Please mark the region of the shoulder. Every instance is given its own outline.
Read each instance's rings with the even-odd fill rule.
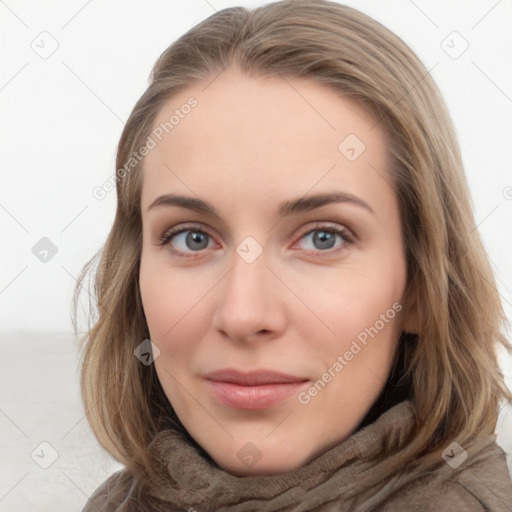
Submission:
[[[109,477],[106,481],[101,484],[89,498],[82,512],[114,512],[129,512],[132,498],[130,496],[133,485],[133,477],[124,469],[116,472]]]
[[[451,466],[446,462],[447,458],[441,461],[437,467],[425,472],[399,492],[386,505],[393,506],[388,510],[403,510],[397,504],[408,502],[410,511],[435,512],[510,512],[512,508],[512,483],[506,461],[505,453],[495,442],[495,436],[490,436],[478,446],[469,445],[462,458]]]
[[[444,483],[443,487],[453,495],[469,503],[473,503],[473,508],[465,508],[460,510],[509,512],[512,508],[512,482],[507,466],[505,453],[494,441],[494,437],[484,450],[473,455],[474,462],[469,464],[452,478]],[[469,451],[467,462],[471,456]]]

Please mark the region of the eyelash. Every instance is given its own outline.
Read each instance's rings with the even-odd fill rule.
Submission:
[[[187,231],[204,234],[213,239],[200,225],[189,225],[171,228],[161,237],[158,245],[163,246],[169,246],[169,250],[180,257],[189,258],[194,258],[199,256],[204,251],[192,251],[190,253],[177,250],[170,245],[172,239],[179,234]],[[315,255],[323,255],[336,252],[342,249],[347,245],[353,244],[356,241],[347,228],[340,228],[332,226],[324,226],[320,225],[310,230],[302,235],[299,240],[312,233],[319,231],[330,233],[338,235],[342,238],[343,242],[341,245],[333,249],[311,251],[307,251]]]

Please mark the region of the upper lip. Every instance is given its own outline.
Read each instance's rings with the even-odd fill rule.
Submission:
[[[309,379],[302,377],[290,375],[275,371],[263,369],[244,372],[229,368],[227,369],[223,369],[209,373],[204,376],[207,379],[222,382],[226,382],[249,386],[252,385],[277,384],[308,381]]]

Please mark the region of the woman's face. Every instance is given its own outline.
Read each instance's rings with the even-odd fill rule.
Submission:
[[[151,339],[160,351],[154,362],[160,383],[180,420],[192,436],[222,468],[236,475],[275,474],[292,470],[308,462],[350,436],[376,400],[388,376],[399,334],[413,323],[403,304],[406,276],[399,209],[390,176],[385,134],[375,118],[320,84],[306,80],[248,77],[230,68],[209,81],[190,87],[167,102],[159,113],[145,161],[142,197],[143,243],[139,285]]]

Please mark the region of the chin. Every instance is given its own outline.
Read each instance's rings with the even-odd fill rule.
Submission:
[[[242,464],[222,466],[223,469],[235,476],[241,477],[252,476],[271,476],[286,473],[294,470],[303,465],[298,462],[295,464],[283,464],[283,460],[275,461],[269,461],[265,464],[261,459],[258,463],[253,466],[246,466]]]
[[[307,463],[309,458],[296,458],[299,447],[295,448],[291,453],[280,451],[268,447],[257,454],[261,457],[253,462],[249,460],[244,463],[243,449],[239,450],[228,459],[214,459],[221,468],[235,476],[268,476],[277,475],[289,472],[299,468]],[[252,453],[248,448],[247,453]],[[266,450],[267,456],[264,455]]]

